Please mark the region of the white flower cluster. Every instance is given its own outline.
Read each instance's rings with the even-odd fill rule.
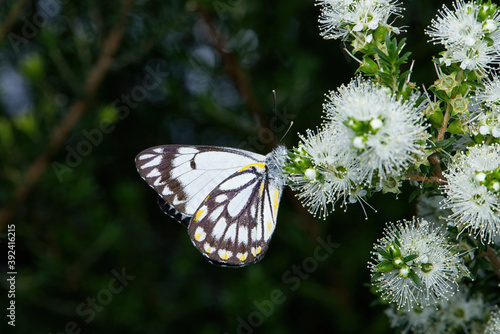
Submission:
[[[447,239],[447,234],[439,228],[434,228],[427,220],[413,218],[413,221],[403,221],[388,225],[384,231],[384,237],[375,244],[370,265],[372,276],[372,284],[384,300],[396,304],[398,308],[405,308],[409,310],[416,306],[425,307],[449,299],[458,289],[458,282],[463,275],[468,276],[469,272],[454,247]]]
[[[298,165],[302,164],[304,160],[311,162],[305,166],[303,170],[289,175],[291,182],[291,187],[299,192],[298,197],[309,210],[313,214],[325,218],[329,211],[328,204],[332,204],[332,208],[339,199],[342,199],[341,207],[349,203],[354,203],[361,199],[366,195],[366,191],[359,187],[361,179],[356,160],[345,152],[340,151],[335,140],[335,136],[331,129],[327,129],[315,133],[309,130],[306,137],[300,136],[302,141],[297,151],[298,155],[295,160]]]
[[[385,312],[391,322],[391,327],[396,328],[402,328],[403,333],[412,333],[416,334],[433,333],[453,333],[460,330],[465,333],[474,334],[483,334],[484,329],[484,315],[488,313],[489,306],[484,303],[482,294],[477,294],[470,296],[467,288],[457,293],[448,300],[441,301],[435,306],[421,308],[417,307],[409,310],[405,309],[397,309],[393,306],[389,307]]]
[[[320,35],[327,39],[336,39],[340,38],[344,40],[349,37],[353,37],[357,45],[361,46],[367,43],[373,42],[373,35],[377,29],[385,31],[391,30],[398,34],[400,30],[389,23],[389,19],[394,15],[399,16],[402,10],[399,6],[398,0],[318,0],[316,4],[321,6],[321,14],[319,19],[320,27]]]
[[[330,92],[324,105],[326,116],[325,128],[331,128],[335,136],[335,144],[343,154],[355,156],[360,174],[360,181],[371,184],[374,178],[385,180],[394,176],[400,176],[402,171],[411,164],[415,162],[415,156],[421,155],[425,147],[426,128],[423,124],[423,110],[425,105],[416,106],[417,94],[405,101],[397,98],[388,88],[357,78],[352,81],[348,86],[341,86],[337,92]]]
[[[500,234],[500,145],[496,144],[491,146],[481,145],[470,147],[467,153],[460,152],[455,156],[444,174],[447,180],[447,184],[443,188],[446,197],[443,202],[443,208],[449,208],[453,213],[447,218],[461,230],[468,229],[484,242],[491,243]]]
[[[458,64],[462,70],[466,70],[483,72],[491,67],[492,65],[500,63],[500,12],[496,9],[496,5],[480,5],[475,2],[468,2],[466,3],[462,0],[458,0],[454,2],[452,10],[445,6],[436,19],[432,20],[431,25],[426,32],[431,38],[431,42],[442,44],[446,49],[441,60],[447,67],[454,63]]]
[[[327,39],[340,39],[350,43],[356,53],[364,53],[358,71],[373,81],[358,77],[349,84],[328,93],[323,107],[325,116],[321,127],[302,136],[300,144],[291,152],[285,168],[293,189],[299,192],[298,197],[313,214],[325,217],[339,202],[341,207],[360,201],[364,205],[366,198],[379,191],[399,194],[402,181],[408,179],[421,183],[422,187],[410,196],[420,195],[418,208],[421,218],[389,224],[384,231],[384,237],[376,242],[369,265],[373,286],[382,299],[395,305],[388,312],[394,326],[412,333],[483,332],[490,308],[479,295],[468,296],[468,289],[458,292],[461,277],[471,277],[463,261],[475,261],[471,267],[478,280],[484,279],[479,246],[470,238],[462,238],[470,233],[484,243],[500,243],[500,77],[496,68],[500,63],[500,6],[491,0],[455,0],[450,7],[444,6],[426,30],[431,42],[444,46],[436,65],[438,80],[429,87],[427,99],[416,93],[409,77],[412,70],[399,74],[403,64],[408,63],[409,53],[402,53],[405,41],[391,38],[401,30],[392,24],[403,10],[398,0],[315,0],[320,9],[320,35]],[[492,332],[498,332],[498,322],[492,314]],[[485,140],[483,144],[470,148],[471,143]],[[491,252],[486,255],[496,269]],[[430,130],[424,122],[425,118],[433,126]],[[459,152],[453,158],[448,152]]]
[[[416,106],[417,95],[413,95],[406,101],[396,98],[388,88],[357,78],[347,86],[341,86],[337,92],[330,92],[324,105],[324,110],[326,114],[322,129],[316,133],[309,131],[296,151],[296,156],[292,163],[296,166],[288,169],[293,189],[299,192],[298,196],[314,215],[318,213],[324,217],[327,213],[327,204],[334,204],[342,198],[342,206],[358,201],[366,194],[367,190],[398,193],[402,177],[406,168],[416,163],[425,152],[426,133],[422,115],[423,105]]]

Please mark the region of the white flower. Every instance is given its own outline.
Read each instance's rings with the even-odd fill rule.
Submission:
[[[491,135],[495,138],[500,138],[500,110],[493,111],[493,110],[489,112],[487,111],[482,111],[474,120],[479,133],[484,136]]]
[[[388,308],[385,312],[391,321],[391,327],[396,327],[403,328],[403,333],[439,333],[456,333],[457,331],[467,333],[483,333],[479,331],[472,330],[484,326],[484,316],[487,311],[488,306],[484,301],[482,294],[469,295],[469,289],[461,286],[461,290],[448,300],[443,300],[434,306],[424,307],[416,307],[410,310],[404,309],[397,309],[393,306]]]
[[[474,45],[470,46],[455,48],[451,49],[447,55],[448,59],[451,63],[459,63],[461,68],[464,70],[468,70],[472,71],[477,70],[483,72],[485,69],[490,68],[489,64],[495,64],[499,62],[498,55],[498,46],[494,45],[490,45],[486,42],[482,41],[477,41]]]
[[[325,128],[331,128],[335,136],[335,144],[341,152],[349,156],[355,156],[358,161],[357,166],[360,170],[360,176],[365,183],[372,184],[374,176],[379,179],[400,177],[405,168],[415,162],[414,156],[421,154],[421,150],[425,147],[425,126],[423,125],[422,110],[424,106],[415,107],[416,95],[405,101],[396,98],[389,89],[362,79],[358,77],[347,86],[341,86],[337,92],[330,92],[324,105],[326,115]]]
[[[464,274],[468,276],[468,269],[464,266],[453,245],[447,241],[446,234],[423,219],[414,218],[413,221],[403,221],[388,225],[384,231],[384,237],[375,244],[370,267],[372,274],[372,283],[385,301],[396,304],[398,308],[403,307],[409,309],[417,305],[422,307],[435,304],[451,297],[458,289],[458,281]]]
[[[490,313],[490,318],[487,324],[485,329],[484,334],[496,334],[500,333],[500,309],[498,308],[497,308]]]
[[[453,63],[457,63],[464,70],[469,70],[473,71],[477,70],[481,72],[500,62],[500,35],[498,34],[499,18],[500,15],[498,11],[489,10],[491,18],[483,19],[480,15],[481,8],[476,2],[470,2],[466,3],[462,0],[456,0],[453,5],[453,11],[444,5],[438,17],[432,20],[431,25],[425,32],[431,37],[430,41],[444,45],[447,51],[443,55],[442,62],[449,67]]]
[[[300,136],[302,141],[297,150],[299,154],[296,159],[295,163],[297,167],[304,166],[305,169],[303,173],[289,173],[289,178],[291,181],[291,188],[299,192],[298,197],[312,214],[320,216],[324,218],[329,213],[328,206],[330,203],[333,207],[339,199],[342,199],[342,205],[353,202],[366,194],[356,189],[359,182],[358,170],[355,166],[356,162],[353,158],[339,152],[338,147],[335,142],[335,136],[331,130],[324,130],[317,133],[308,130],[306,136]]]
[[[406,102],[396,98],[389,89],[358,78],[347,87],[342,86],[337,93],[331,92],[324,106],[327,116],[322,130],[317,133],[308,130],[306,137],[301,136],[302,142],[296,150],[287,172],[293,189],[299,192],[298,197],[311,213],[325,217],[330,203],[333,209],[338,200],[342,206],[357,202],[366,203],[363,198],[369,190],[387,192],[400,193],[401,179],[406,168],[417,161],[425,147],[426,136],[422,110],[423,106],[415,107],[416,95],[412,95]]]
[[[427,333],[431,321],[435,312],[436,311],[434,307],[427,307],[423,308],[419,307],[415,307],[409,310],[405,309],[398,309],[393,305],[385,310],[385,313],[390,320],[392,328],[403,327],[402,333],[408,333],[410,330],[414,333]]]
[[[469,125],[473,134],[479,133],[484,136],[491,135],[496,138],[500,138],[500,76],[494,75],[493,77],[483,81],[484,87],[480,88],[476,90],[476,96],[473,97],[470,112],[471,112],[470,116]]]
[[[304,207],[306,207],[310,213],[317,217],[326,218],[329,211],[328,206],[331,202],[331,185],[326,182],[316,179],[311,180],[301,177],[300,174],[294,174],[290,176],[291,182],[292,180],[291,188],[299,193],[297,196],[301,201]]]
[[[468,229],[484,242],[491,243],[500,232],[500,193],[498,189],[500,184],[500,145],[496,144],[491,146],[481,145],[469,148],[468,153],[460,153],[455,156],[444,174],[448,182],[443,188],[446,196],[442,207],[451,209],[452,213],[448,218],[461,230]],[[483,182],[477,179],[478,173],[484,173],[486,177]]]
[[[319,0],[315,3],[321,6],[321,14],[319,20],[321,30],[320,35],[327,39],[336,39],[340,38],[345,39],[350,34],[356,38],[361,38],[356,34],[363,32],[366,42],[370,42],[373,37],[372,34],[379,26],[384,26],[398,33],[399,30],[387,22],[392,15],[400,16],[401,9],[397,0]]]
[[[490,109],[500,115],[500,77],[496,75],[490,79],[484,80],[484,88],[478,90],[475,98],[478,104],[483,104]]]
[[[431,25],[426,32],[431,38],[431,41],[440,43],[446,46],[458,44],[458,45],[462,44],[467,46],[471,46],[484,37],[485,33],[483,30],[482,23],[477,20],[479,10],[479,6],[473,3],[469,3],[465,4],[463,0],[458,0],[453,4],[454,12],[444,5],[443,6],[443,11],[439,11],[439,16],[431,21]]]
[[[483,299],[483,295],[479,294],[469,296],[469,290],[466,288],[454,295],[450,300],[449,300],[440,304],[441,307],[440,312],[440,316],[441,320],[448,325],[450,329],[456,327],[460,327],[464,330],[470,329],[472,321],[482,320],[486,311],[486,306]]]

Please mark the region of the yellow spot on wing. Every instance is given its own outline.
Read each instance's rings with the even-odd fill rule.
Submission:
[[[246,166],[238,170],[238,172],[240,172],[253,166],[255,166],[259,167],[263,169],[265,168],[265,163],[260,162],[258,163],[253,163]]]
[[[273,226],[272,222],[268,222],[267,225],[268,230],[271,231]]]
[[[260,197],[262,196],[264,189],[265,184],[266,183],[262,182],[260,187],[259,196]]]
[[[204,240],[206,236],[206,234],[203,229],[202,227],[197,227],[197,228],[194,235],[195,240],[200,241]]]
[[[239,254],[238,258],[241,262],[242,261],[246,260],[247,256],[246,257],[246,253],[244,254]]]
[[[261,247],[259,246],[256,248],[252,248],[252,250],[251,250],[254,257],[258,255],[258,253],[259,255],[261,251]]]
[[[220,254],[220,258],[223,260],[227,260],[228,258],[229,257],[227,252],[224,252],[221,256]]]
[[[210,254],[211,253],[216,249],[210,246],[210,244],[206,243],[205,243],[205,249],[206,253]]]
[[[273,198],[273,204],[272,202],[274,214],[276,214],[277,209],[278,207],[279,201],[279,197],[280,193],[278,189],[274,189]]]
[[[195,217],[194,217],[193,221],[198,221],[203,213],[206,211],[206,208],[202,209],[199,209],[196,213]]]

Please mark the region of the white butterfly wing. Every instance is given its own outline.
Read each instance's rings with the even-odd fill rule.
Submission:
[[[208,194],[220,183],[240,168],[253,163],[265,161],[265,156],[247,151],[231,148],[207,146],[195,146],[165,145],[146,149],[137,155],[135,160],[137,169],[142,178],[153,188],[166,203],[160,203],[165,212],[182,222],[190,219]]]
[[[259,261],[264,255],[267,250],[269,242],[276,225],[277,213],[283,186],[281,176],[269,174],[268,166],[264,163],[257,163],[244,168],[233,174],[216,187],[202,203],[189,224],[189,233],[194,245],[211,261],[220,264],[230,266],[244,266]]]

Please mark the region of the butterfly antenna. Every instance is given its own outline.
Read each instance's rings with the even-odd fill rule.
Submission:
[[[272,90],[274,104],[274,108],[273,110],[276,116],[277,112],[277,102],[276,91],[274,90]]]
[[[276,91],[274,90],[272,90],[274,103],[274,113],[277,118],[277,104]],[[291,128],[293,124],[293,121],[291,121],[289,126],[287,130],[278,143],[281,144],[284,138],[287,134]],[[277,137],[276,140],[277,142]],[[276,134],[275,135],[276,137]]]
[[[293,121],[291,121],[289,126],[287,130],[283,136],[282,137],[280,141],[280,145],[281,143],[282,142],[284,138],[287,134],[293,125]]]
[[[274,106],[273,109],[274,115],[276,118],[277,114],[277,101],[276,92],[274,89],[272,90]],[[275,132],[275,143],[277,143],[277,135]]]

